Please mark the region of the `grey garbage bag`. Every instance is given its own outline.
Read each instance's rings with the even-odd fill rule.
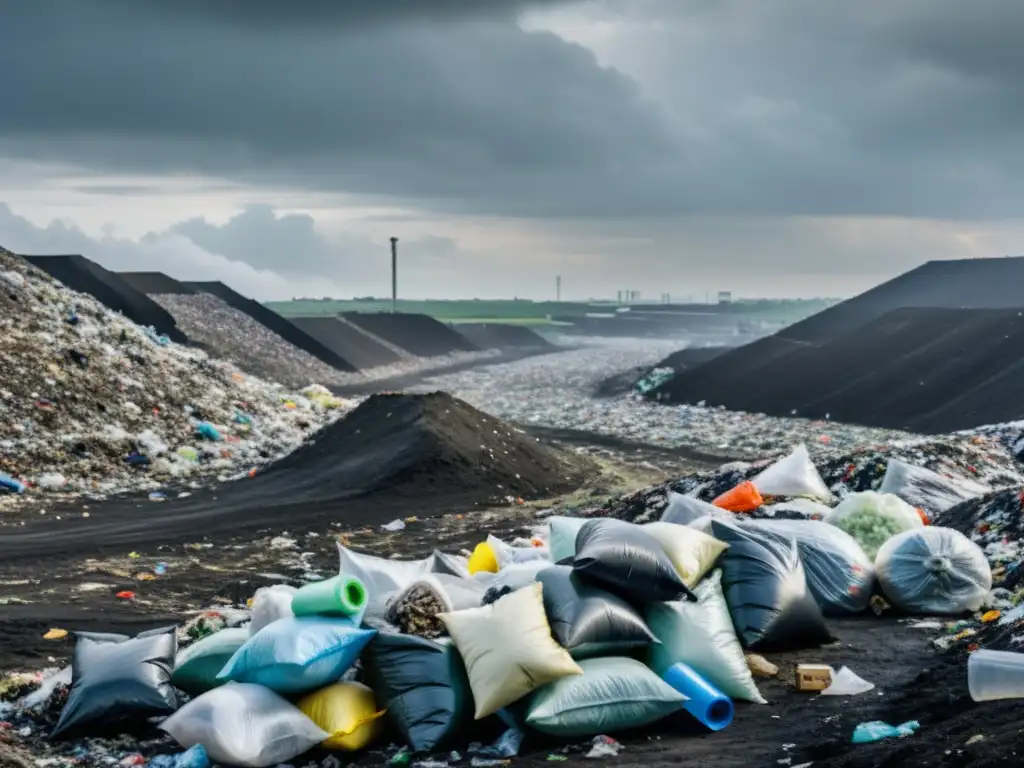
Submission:
[[[876,559],[876,572],[883,591],[893,604],[907,612],[923,614],[958,614],[980,609],[991,587],[992,579],[990,565],[980,548],[957,530],[938,527],[924,527],[899,534],[888,540],[881,548]]]
[[[50,738],[65,738],[85,730],[108,729],[133,721],[142,722],[148,717],[170,714],[176,710],[179,702],[171,682],[177,649],[176,627],[172,626],[142,633],[135,637],[102,633],[78,633],[72,661],[72,679],[67,701]]]
[[[806,649],[826,643],[832,640],[820,609],[809,588],[795,540],[760,534],[723,521],[714,520],[712,524],[713,535],[730,546],[719,560],[723,589],[737,634],[745,648],[753,651]]]
[[[660,522],[667,522],[682,525],[689,525],[695,521],[705,518],[733,519],[733,513],[696,498],[678,493],[670,490],[667,495],[668,503],[660,518]]]
[[[934,521],[941,513],[964,501],[983,495],[991,491],[990,487],[966,478],[949,478],[923,467],[915,466],[901,460],[893,458],[888,462],[885,474],[878,492],[894,494],[912,506],[920,508]]]
[[[637,610],[620,597],[583,581],[567,566],[551,566],[537,574],[537,580],[542,584],[544,605],[553,636],[576,660],[598,655],[622,655],[634,649],[658,642]]]
[[[868,608],[874,587],[874,564],[853,537],[836,527],[817,520],[752,520],[742,525],[745,529],[754,530],[779,537],[784,543],[787,539],[795,540],[804,566],[808,586],[824,615],[831,616],[858,613]]]
[[[604,588],[631,602],[642,605],[685,597],[691,601],[696,599],[685,585],[659,542],[638,525],[615,519],[596,519],[587,522],[577,534],[576,553],[573,562],[573,569],[580,578]]]
[[[464,665],[458,652],[450,641],[434,641],[410,635],[379,633],[365,649],[363,659],[367,682],[373,690],[378,707],[386,711],[386,717],[413,752],[431,752],[457,737],[461,729],[473,721],[473,699]]]
[[[427,560],[427,570],[432,573],[452,576],[464,578],[468,578],[469,574],[468,567],[468,559],[460,555],[453,555],[435,550]]]

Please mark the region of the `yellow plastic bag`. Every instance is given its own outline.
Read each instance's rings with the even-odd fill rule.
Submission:
[[[355,751],[365,748],[379,736],[383,728],[382,711],[377,710],[374,694],[370,688],[358,682],[339,682],[307,695],[298,701],[297,707],[319,727],[332,735],[321,744],[326,749]]]
[[[499,566],[496,555],[492,547],[486,542],[481,542],[475,548],[468,561],[468,570],[471,575],[480,572],[488,572],[495,573],[499,571]]]

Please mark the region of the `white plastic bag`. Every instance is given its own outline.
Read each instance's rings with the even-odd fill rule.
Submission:
[[[251,768],[265,768],[290,761],[330,737],[297,708],[279,695],[260,685],[240,683],[226,685],[204,694],[188,703],[159,726],[186,749],[200,743],[204,746],[212,762]]]
[[[254,595],[252,605],[252,618],[249,628],[250,636],[254,635],[266,626],[279,619],[292,617],[294,615],[291,607],[293,595],[297,592],[297,588],[287,585],[280,584],[258,589]]]
[[[880,547],[894,535],[923,527],[924,523],[916,510],[897,496],[868,491],[848,495],[826,518],[824,522],[836,526],[850,534],[861,546],[868,556],[874,560]]]
[[[391,560],[375,556],[357,553],[345,547],[339,541],[338,545],[339,561],[339,574],[358,577],[367,589],[367,608],[363,619],[371,624],[383,617],[389,598],[427,571],[432,558],[410,561]]]
[[[753,484],[763,496],[794,496],[814,498],[826,501],[831,499],[832,495],[811,460],[805,444],[800,444],[788,455],[772,464],[752,479]]]
[[[883,545],[876,560],[876,574],[883,591],[893,604],[910,613],[925,614],[957,614],[976,611],[981,608],[991,588],[992,579],[990,564],[981,549],[960,532],[950,528],[924,527],[897,535]]]
[[[863,694],[874,689],[875,685],[858,676],[847,667],[843,666],[838,672],[832,668],[831,681],[829,687],[821,691],[820,695],[827,696],[835,695],[842,696],[851,696]]]
[[[822,503],[804,498],[795,498],[780,503],[768,505],[763,508],[763,513],[770,517],[774,517],[779,512],[795,512],[811,520],[823,520],[832,512],[832,508]]]
[[[992,488],[980,484],[966,478],[948,478],[928,469],[912,465],[894,458],[889,460],[885,474],[878,492],[894,494],[915,507],[921,508],[932,518],[962,502],[988,493]]]

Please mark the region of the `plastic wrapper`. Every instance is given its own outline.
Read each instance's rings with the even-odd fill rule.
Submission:
[[[831,499],[832,495],[811,460],[805,444],[800,444],[788,455],[770,465],[751,480],[763,497],[805,497],[827,501]]]
[[[481,719],[516,701],[540,686],[565,676],[581,674],[581,670],[568,653],[553,640],[544,609],[541,584],[535,583],[529,587],[510,594],[487,606],[441,615],[443,620],[465,663],[475,704],[475,718]]]
[[[579,663],[584,674],[558,680],[543,687],[531,696],[527,710],[526,721],[529,726],[541,732],[560,737],[586,737],[641,727],[657,721],[679,710],[686,698],[640,662],[630,658],[610,657],[590,659]]]
[[[202,743],[213,762],[247,768],[268,768],[294,759],[330,737],[297,708],[279,695],[260,685],[246,684],[232,684],[208,692],[188,703],[159,726],[183,747],[188,748]]]
[[[695,603],[676,601],[652,604],[647,608],[645,617],[652,632],[661,642],[650,647],[649,656],[652,669],[661,677],[674,665],[681,662],[691,667],[730,698],[762,704],[766,703],[756,686],[734,627],[721,585],[721,572],[716,570],[696,587],[695,594],[698,599]]]
[[[450,641],[438,642],[408,635],[381,633],[370,642],[363,656],[366,679],[374,691],[378,706],[385,710],[386,718],[413,752],[432,752],[455,740],[473,718],[473,699],[462,657]]]
[[[88,730],[107,729],[132,721],[140,722],[151,716],[169,714],[178,707],[178,699],[171,682],[177,649],[176,626],[142,633],[134,638],[112,634],[78,633],[72,661],[72,678],[67,700],[50,738],[63,738]]]
[[[175,669],[172,678],[172,685],[194,696],[215,688],[224,682],[216,677],[224,666],[239,648],[247,642],[250,636],[248,628],[226,628],[199,640],[177,654]]]
[[[595,655],[622,654],[657,641],[651,633],[641,615],[628,603],[616,595],[584,582],[568,566],[550,566],[536,576],[543,588],[544,605],[553,637],[577,659]]]
[[[654,522],[642,526],[643,530],[655,538],[660,544],[686,585],[691,588],[696,585],[705,574],[713,568],[716,561],[728,545],[693,527],[663,522]]]
[[[375,634],[375,630],[357,628],[347,619],[310,616],[278,620],[256,634],[232,656],[218,676],[222,680],[261,684],[281,694],[304,693],[338,681],[356,660],[365,646]]]
[[[744,528],[777,536],[782,540],[795,539],[805,569],[808,586],[822,611],[827,617],[861,612],[868,607],[874,586],[874,564],[853,537],[837,527],[813,520],[757,520],[744,523]]]
[[[615,519],[594,519],[583,526],[577,536],[576,555],[573,562],[574,571],[584,580],[595,584],[638,604],[675,599],[684,596],[692,599],[692,594],[683,582],[659,541],[636,525]]]
[[[822,613],[807,584],[804,567],[795,541],[764,536],[721,521],[713,521],[712,528],[715,537],[729,544],[729,548],[719,561],[722,572],[722,586],[739,639],[746,649],[758,652],[772,650],[793,650],[817,647],[832,640]]]
[[[725,510],[737,513],[745,513],[752,512],[764,505],[764,499],[756,486],[751,481],[744,481],[714,498],[712,504]]]
[[[661,522],[689,525],[694,522],[706,518],[733,519],[734,515],[726,510],[691,496],[680,494],[670,490],[667,495],[668,503],[660,518]]]
[[[962,502],[988,493],[991,488],[966,478],[948,478],[926,468],[912,465],[899,459],[891,458],[888,462],[885,474],[878,490],[881,493],[893,494],[915,507],[923,509],[931,519],[935,519],[943,512]]]
[[[305,696],[297,702],[298,709],[321,729],[331,735],[321,744],[325,749],[351,752],[366,748],[382,733],[383,722],[381,718],[384,712],[377,707],[373,690],[359,682],[339,682]]]
[[[785,501],[767,505],[763,508],[762,513],[769,518],[777,516],[791,519],[796,516],[814,520],[823,520],[832,512],[832,508],[814,500],[802,498],[794,498]]]
[[[980,609],[991,589],[992,577],[989,563],[979,547],[958,531],[948,528],[924,527],[897,535],[884,544],[876,560],[876,572],[883,592],[894,605],[909,613],[928,614],[957,614]]]
[[[844,530],[856,540],[870,558],[875,558],[881,546],[890,538],[896,534],[922,527],[924,523],[916,510],[897,496],[868,491],[848,495],[826,518],[825,522]]]

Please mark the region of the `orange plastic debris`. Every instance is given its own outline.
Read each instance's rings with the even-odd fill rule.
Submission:
[[[115,597],[119,599],[130,600],[135,598],[135,592],[126,590],[117,593]]]
[[[931,520],[923,509],[918,507],[915,510],[919,516],[922,522],[926,526],[931,525]]]
[[[734,512],[751,512],[761,507],[764,503],[764,499],[754,484],[750,481],[745,481],[714,499],[712,504],[723,509]]]
[[[68,635],[68,630],[57,628],[52,628],[42,636],[44,640],[58,640],[66,638]]]
[[[981,620],[984,623],[989,623],[994,621],[1000,618],[1001,614],[1000,610],[991,610],[982,615]]]

